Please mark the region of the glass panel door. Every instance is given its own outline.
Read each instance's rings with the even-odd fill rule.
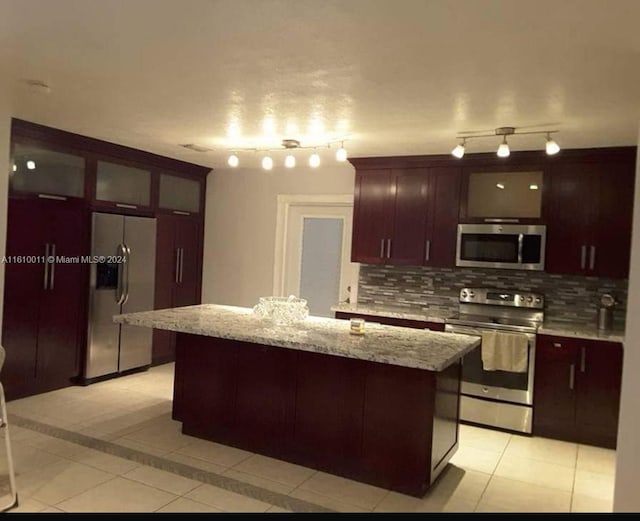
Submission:
[[[85,162],[84,158],[79,156],[55,151],[31,145],[16,143],[14,149],[13,167],[10,173],[10,185],[12,191],[52,194],[73,197],[84,197]]]
[[[135,207],[140,206],[150,206],[150,198],[151,176],[149,171],[141,169],[104,161],[98,161],[97,175],[96,196],[97,200],[129,204]]]
[[[199,212],[200,208],[201,185],[199,181],[182,177],[165,174],[160,174],[159,204],[160,208],[176,210],[195,213]]]

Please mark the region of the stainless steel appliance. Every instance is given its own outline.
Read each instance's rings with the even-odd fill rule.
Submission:
[[[485,370],[482,365],[482,345],[463,357],[462,366],[461,401],[461,420],[479,424],[527,433],[532,433],[532,425],[536,332],[543,319],[544,297],[539,294],[500,289],[478,288],[464,288],[460,291],[459,304],[459,314],[446,320],[445,332],[482,336],[485,331],[499,331],[517,333],[526,336],[527,350],[527,363],[525,372],[515,372],[499,370]]]
[[[456,266],[467,267],[479,267],[536,270],[544,270],[546,236],[546,225],[496,224],[459,224],[457,232]]]
[[[112,318],[115,314],[151,310],[154,306],[156,238],[156,219],[101,213],[92,214],[92,245],[91,252],[93,260],[90,272],[90,300],[87,351],[85,374],[86,381],[103,376],[149,365],[151,361],[152,329],[112,323]]]

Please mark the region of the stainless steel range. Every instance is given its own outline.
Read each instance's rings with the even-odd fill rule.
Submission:
[[[445,331],[449,332],[481,336],[484,344],[465,356],[462,363],[461,404],[460,416],[463,421],[526,433],[532,433],[534,368],[536,337],[536,332],[543,319],[544,297],[539,294],[509,290],[482,288],[465,288],[460,291],[459,315],[446,320]],[[504,360],[515,354],[521,355],[517,365],[505,365]],[[497,365],[489,363],[493,356],[501,360]]]

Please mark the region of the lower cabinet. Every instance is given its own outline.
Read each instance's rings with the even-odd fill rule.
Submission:
[[[538,335],[536,349],[533,434],[541,436],[612,448],[616,446],[622,367],[622,347],[620,343],[543,335]]]
[[[420,329],[428,329],[434,331],[444,331],[444,323],[438,323],[426,321],[414,320],[398,318],[347,312],[335,312],[335,319],[344,319],[348,320],[352,318],[361,318],[368,322],[377,323],[387,325]]]

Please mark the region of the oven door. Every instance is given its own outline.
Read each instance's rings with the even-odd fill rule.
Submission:
[[[461,394],[524,405],[533,405],[533,388],[535,353],[535,333],[522,333],[527,336],[528,344],[528,358],[527,371],[520,373],[496,370],[492,371],[485,371],[482,364],[481,351],[480,345],[462,358],[462,371]],[[446,324],[445,331],[454,333],[481,336],[483,328]]]

